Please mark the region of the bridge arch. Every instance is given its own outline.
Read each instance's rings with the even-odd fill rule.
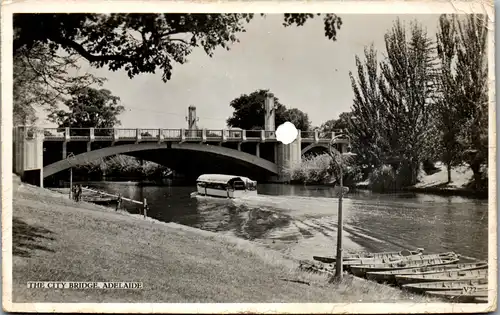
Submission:
[[[328,150],[329,147],[328,144],[318,143],[312,143],[310,144],[301,150],[301,155],[303,156],[309,151],[314,148],[318,147],[323,148],[326,150]]]
[[[171,149],[183,150],[201,152],[213,154],[233,159],[243,163],[255,166],[267,171],[275,175],[278,174],[278,169],[277,164],[251,154],[233,149],[220,146],[212,145],[189,143],[138,143],[136,144],[129,144],[112,146],[99,149],[79,154],[69,159],[65,159],[48,165],[43,168],[43,177],[45,178],[74,166],[83,165],[98,159],[119,154],[132,154],[136,152],[152,150]]]

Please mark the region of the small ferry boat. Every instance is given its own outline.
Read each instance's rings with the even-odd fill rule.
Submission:
[[[257,196],[257,182],[246,177],[220,174],[204,174],[199,176],[196,182],[197,184],[197,191],[191,194],[191,196],[203,196],[225,198],[239,198],[249,196]]]

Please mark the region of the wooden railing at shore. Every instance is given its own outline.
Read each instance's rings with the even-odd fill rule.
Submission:
[[[120,199],[121,200],[127,201],[133,203],[142,205],[142,213],[144,218],[148,217],[147,216],[147,211],[148,207],[147,200],[145,197],[142,201],[135,200],[117,195],[115,195],[100,191],[88,188],[89,187],[82,187],[82,190],[84,190],[107,196],[116,198],[116,200]]]

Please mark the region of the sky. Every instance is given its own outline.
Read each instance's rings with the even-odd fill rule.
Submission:
[[[381,55],[385,52],[384,35],[392,26],[397,15],[376,15],[346,14],[340,15],[343,23],[337,34],[337,41],[328,40],[324,34],[322,17],[316,17],[301,27],[282,27],[283,15],[256,16],[246,28],[248,32],[237,34],[240,42],[232,45],[230,51],[217,49],[212,57],[207,56],[201,47],[196,49],[188,56],[188,62],[182,65],[175,63],[171,79],[165,83],[161,80],[161,70],[154,74],[143,74],[130,79],[124,71],[111,72],[105,68],[95,69],[84,62],[80,71],[93,73],[108,79],[104,86],[121,99],[121,103],[127,110],[119,116],[122,128],[187,128],[186,118],[190,104],[197,107],[198,128],[219,129],[226,128],[226,119],[232,115],[231,101],[243,94],[249,94],[258,89],[269,89],[288,108],[297,108],[308,114],[313,126],[319,126],[325,121],[338,118],[339,114],[350,110],[353,97],[349,71],[356,72],[355,55],[363,57],[364,47],[373,43]],[[435,36],[439,15],[413,15],[406,14],[398,16],[405,24],[416,19],[426,28],[430,36]]]

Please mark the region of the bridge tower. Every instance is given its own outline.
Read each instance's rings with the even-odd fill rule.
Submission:
[[[275,142],[274,161],[278,167],[279,172],[277,180],[280,181],[288,181],[287,172],[285,172],[296,164],[301,162],[301,135],[299,130],[296,140],[289,144],[284,144],[280,142]],[[275,112],[276,108],[274,102],[274,95],[271,93],[267,93],[265,101],[265,123],[264,121],[265,131],[275,131]],[[258,142],[256,146],[260,146]]]
[[[275,111],[274,96],[271,92],[266,94],[265,103],[265,115],[264,130],[267,131],[275,131]]]
[[[194,105],[190,105],[188,108],[188,115],[187,119],[188,123],[188,129],[191,130],[196,130],[198,129],[197,124],[198,118],[196,115],[196,108]]]

